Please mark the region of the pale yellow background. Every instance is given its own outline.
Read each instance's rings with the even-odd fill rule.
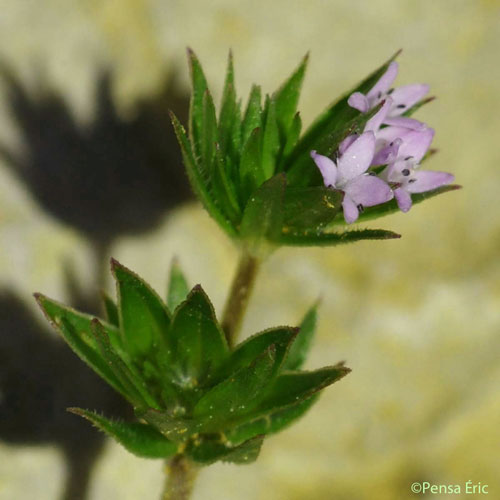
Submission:
[[[500,498],[500,268],[499,264],[500,118],[500,2],[493,0],[252,1],[82,0],[1,0],[0,5],[0,57],[12,63],[28,81],[34,77],[33,63],[42,61],[51,83],[67,96],[82,121],[91,116],[92,83],[99,63],[112,61],[120,78],[115,93],[125,113],[132,99],[156,88],[163,68],[178,69],[186,84],[185,46],[190,45],[200,57],[216,98],[220,97],[227,50],[233,48],[239,93],[246,93],[253,80],[272,92],[309,49],[312,55],[300,105],[306,124],[339,93],[344,92],[398,49],[403,48],[399,83],[428,82],[439,99],[418,114],[437,130],[435,144],[440,150],[428,166],[453,172],[464,189],[371,224],[404,234],[399,241],[367,242],[336,249],[316,250],[305,249],[281,250],[265,264],[245,325],[245,334],[272,325],[295,322],[318,295],[323,297],[318,335],[308,366],[317,367],[345,359],[354,373],[325,392],[318,405],[296,427],[266,441],[258,463],[245,467],[216,465],[200,474],[194,500],[399,500],[418,498],[409,491],[413,481],[464,485],[467,480],[489,484],[489,499]],[[46,215],[36,213],[36,206],[18,183],[0,164],[0,282],[10,284],[26,296],[36,289],[63,299],[61,259],[70,255],[80,264],[84,280],[90,252],[79,237]],[[203,284],[220,312],[236,258],[235,250],[199,207],[183,208],[156,233],[140,240],[121,241],[112,253],[162,291],[166,270],[173,254],[179,255],[190,279]],[[0,499],[53,500],[62,486],[62,460],[55,450],[45,448],[13,449],[0,444]],[[91,488],[91,500],[157,499],[163,480],[159,462],[138,459],[110,443],[98,466]],[[17,140],[0,97],[0,137]]]

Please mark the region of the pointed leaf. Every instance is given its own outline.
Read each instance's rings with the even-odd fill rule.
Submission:
[[[189,286],[180,266],[178,260],[174,258],[171,265],[167,295],[167,301],[168,307],[172,312],[186,298],[189,292]]]
[[[225,83],[223,93],[219,118],[219,137],[221,149],[224,154],[230,141],[235,120],[240,127],[239,118],[237,114],[237,108],[235,88],[232,52],[229,52],[228,60]]]
[[[252,363],[272,346],[275,348],[275,365],[272,371],[272,377],[278,372],[298,333],[298,328],[288,327],[280,327],[272,328],[256,334],[248,338],[237,346],[227,361],[221,368],[213,378],[217,380],[225,378],[245,367],[249,366]]]
[[[266,414],[264,417],[258,417],[242,424],[224,433],[231,444],[237,445],[242,442],[246,441],[256,436],[263,435],[267,435],[279,432],[292,424],[303,416],[313,405],[318,400],[319,392],[309,398],[302,401],[292,406]]]
[[[202,155],[203,146],[202,145],[203,141],[204,105],[204,97],[208,88],[207,82],[201,66],[196,56],[192,50],[188,48],[188,57],[192,87],[189,117],[189,133],[195,150],[198,155]]]
[[[199,166],[196,161],[195,156],[184,129],[174,114],[170,112],[170,115],[175,132],[182,151],[183,159],[189,180],[194,192],[200,200],[209,214],[211,215],[227,234],[233,237],[237,234],[233,225],[214,200],[207,184],[206,174],[202,174]]]
[[[352,371],[341,364],[337,365],[320,369],[313,371],[305,371],[287,372],[278,376],[264,398],[255,410],[256,414],[264,414],[268,412],[273,412],[280,408],[284,408],[295,405],[299,402],[307,399],[317,392],[339,380]]]
[[[207,172],[210,179],[213,175],[212,170],[214,164],[215,146],[218,140],[217,125],[215,107],[210,93],[207,88],[204,94],[202,102],[201,145],[200,156],[201,154],[202,171]]]
[[[230,441],[236,444],[258,434],[277,432],[304,414],[316,400],[317,393],[321,390],[344,377],[351,370],[339,364],[334,366],[324,368],[310,372],[301,371],[293,372],[286,372],[278,376],[270,387],[266,390],[266,395],[256,408],[246,414],[240,416],[239,421],[233,422],[233,429],[225,431],[225,434]]]
[[[242,151],[239,170],[240,180],[241,201],[245,204],[251,195],[266,179],[262,164],[262,137],[263,133],[261,128],[255,128],[252,132]]]
[[[91,326],[92,316],[80,313],[41,294],[35,294],[35,297],[45,315],[54,328],[59,331],[65,340],[76,354],[86,363],[102,378],[127,399],[130,398],[126,390],[103,358],[92,334]],[[111,331],[111,325],[106,326],[107,331]]]
[[[343,192],[321,186],[314,187],[288,187],[285,192],[284,205],[284,225],[283,232],[298,232],[302,230],[315,231],[322,228],[331,223],[342,207]]]
[[[114,421],[90,411],[78,408],[70,408],[67,410],[88,420],[101,430],[117,441],[130,452],[139,457],[152,458],[167,458],[173,455],[177,452],[177,445],[166,438],[156,430],[148,425],[134,422]]]
[[[308,311],[304,317],[300,325],[299,332],[289,351],[288,355],[285,361],[283,368],[287,370],[297,370],[303,365],[307,357],[315,332],[317,320],[317,313],[318,303],[315,303]]]
[[[307,53],[301,63],[291,76],[289,77],[275,94],[277,119],[280,130],[283,136],[287,135],[297,110],[297,106],[304,77],[308,62],[309,55]]]
[[[247,246],[247,250],[254,255],[264,255],[272,249],[272,246],[280,234],[283,223],[283,201],[286,183],[285,174],[278,174],[261,185],[258,189],[251,197],[244,211],[240,231],[241,237],[245,242]]]
[[[192,290],[184,302],[179,305],[175,312],[170,329],[169,337],[172,347],[173,368],[177,374],[179,385],[187,387],[194,387],[205,380],[210,373],[218,368],[220,364],[226,360],[229,352],[225,337],[216,319],[212,304],[200,285],[196,285]]]
[[[289,156],[295,147],[299,139],[302,126],[302,122],[299,111],[297,112],[293,119],[288,131],[282,155],[280,161],[279,168],[280,172],[282,170],[287,157]]]
[[[241,142],[244,146],[250,137],[251,133],[257,128],[262,128],[261,94],[261,88],[253,84],[249,98],[249,99],[242,123],[241,129],[242,131]]]
[[[230,174],[231,167],[228,162],[230,158],[226,157],[227,162],[223,157],[220,149],[218,145],[216,145],[214,164],[212,175],[212,180],[214,192],[218,198],[219,204],[223,209],[228,219],[235,223],[239,221],[241,217],[241,209],[238,200],[236,189],[231,179]]]
[[[272,345],[250,365],[241,369],[207,392],[198,402],[193,411],[193,417],[204,421],[201,430],[207,432],[215,430],[222,424],[247,412],[260,401],[259,397],[270,382],[270,378],[275,364],[275,349]]]
[[[119,317],[117,305],[115,303],[108,294],[103,291],[101,293],[107,320],[109,323],[118,328],[119,328]]]
[[[137,275],[113,259],[112,264],[112,271],[116,281],[121,331],[130,356],[144,355],[162,348],[166,343],[166,336],[170,322],[168,311],[155,291],[143,280]]]
[[[277,120],[276,117],[276,104],[274,100],[270,98],[266,115],[264,129],[262,140],[262,158],[261,163],[265,181],[273,176],[276,169],[276,163],[277,157],[280,147],[280,140]]]
[[[297,246],[334,246],[362,240],[373,240],[396,239],[400,238],[400,235],[391,231],[376,229],[365,229],[363,230],[351,230],[338,233],[334,233],[326,232],[317,234],[313,232],[291,233],[282,234],[279,238],[280,245]]]
[[[131,362],[127,365],[111,345],[108,335],[103,326],[96,317],[91,321],[91,331],[102,356],[127,392],[129,399],[133,402],[135,407],[148,407],[159,408],[159,405],[154,396],[150,394],[143,378],[131,365]]]

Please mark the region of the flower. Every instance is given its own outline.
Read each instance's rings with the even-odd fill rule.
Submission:
[[[383,119],[384,124],[389,125],[405,127],[418,130],[422,129],[422,123],[411,118],[400,116],[405,112],[412,107],[424,97],[429,92],[429,86],[426,84],[413,84],[392,88],[391,86],[397,76],[398,68],[398,63],[393,61],[389,65],[387,70],[369,92],[365,95],[359,92],[353,93],[348,100],[348,104],[352,107],[364,113],[372,109],[385,99],[386,103],[389,96],[390,98],[390,106]]]
[[[373,206],[388,201],[393,198],[393,193],[388,184],[377,177],[366,172],[372,161],[375,150],[375,135],[372,131],[368,131],[353,139],[340,155],[336,163],[332,159],[319,154],[315,151],[311,151],[311,156],[322,174],[325,186],[335,188],[344,192],[344,197],[342,204],[345,221],[350,224],[357,220],[360,212],[365,207]]]
[[[405,213],[412,207],[411,193],[420,193],[435,189],[450,183],[454,180],[454,176],[449,173],[437,171],[420,170],[419,165],[434,138],[434,131],[431,127],[418,131],[400,127],[386,127],[377,133],[377,142],[381,143],[382,147],[379,152],[375,154],[372,164],[384,164],[383,157],[390,158],[388,167],[382,172],[381,177],[388,182],[395,185],[394,196],[400,209]]]

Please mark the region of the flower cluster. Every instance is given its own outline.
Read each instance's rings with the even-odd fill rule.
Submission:
[[[380,105],[379,111],[366,124],[362,134],[349,135],[339,146],[333,159],[319,154],[315,150],[311,151],[311,155],[322,175],[325,186],[344,192],[342,204],[345,221],[349,224],[355,222],[364,208],[381,204],[395,198],[399,208],[404,212],[408,211],[412,204],[411,194],[429,191],[450,183],[454,180],[454,175],[444,172],[420,170],[420,163],[429,149],[435,131],[423,123],[405,115],[415,107],[430,90],[427,84],[412,84],[395,88],[390,88],[398,73],[398,64],[392,61],[382,76],[366,95],[356,91],[348,98],[348,105],[364,114]]]

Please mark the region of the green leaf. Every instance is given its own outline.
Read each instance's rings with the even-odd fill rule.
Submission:
[[[213,186],[220,205],[229,219],[234,223],[240,220],[241,216],[241,209],[238,200],[236,189],[230,178],[230,171],[231,169],[227,161],[225,161],[219,147],[216,145],[216,150],[212,178]]]
[[[276,118],[276,104],[274,99],[270,99],[268,103],[262,140],[262,159],[261,161],[264,180],[271,178],[275,172],[277,156],[280,148],[280,142],[278,126]]]
[[[208,89],[208,85],[201,66],[196,56],[192,50],[188,48],[188,58],[191,78],[192,88],[189,117],[189,133],[195,150],[198,155],[202,156],[204,137],[203,125],[205,120],[204,101],[206,93]]]
[[[225,153],[227,148],[231,141],[231,137],[235,121],[240,128],[240,119],[237,113],[236,93],[235,92],[234,73],[232,51],[229,52],[228,60],[225,83],[223,92],[220,112],[219,117],[219,132],[220,146],[223,153]]]
[[[308,62],[309,56],[307,53],[293,74],[289,77],[275,94],[277,120],[282,137],[287,137],[290,128],[295,117],[301,89]]]
[[[92,333],[91,324],[93,318],[92,316],[80,313],[41,294],[35,294],[35,297],[46,317],[55,329],[60,332],[63,337],[75,353],[97,373],[102,378],[127,399],[131,400],[127,391],[102,356]],[[113,328],[110,324],[105,326],[107,332],[111,332]],[[115,329],[115,335],[118,335]]]
[[[218,435],[211,438],[201,437],[191,443],[186,450],[187,455],[197,462],[206,465],[208,465],[220,460],[240,464],[247,464],[256,460],[258,456],[264,439],[262,436],[258,436],[243,443],[238,446],[225,445],[222,436]]]
[[[375,240],[396,239],[401,237],[400,235],[391,231],[376,229],[366,229],[362,230],[351,230],[338,233],[323,232],[318,234],[313,232],[291,233],[282,234],[279,238],[280,245],[297,246],[334,246],[364,240]]]
[[[262,128],[261,94],[261,90],[260,86],[253,85],[250,94],[249,99],[242,123],[241,130],[242,130],[241,139],[241,144],[245,145],[249,139],[253,131],[257,128]]]
[[[292,345],[284,364],[283,368],[287,370],[297,370],[303,365],[307,357],[315,332],[317,320],[317,313],[318,303],[315,303],[308,311],[301,322],[298,335]]]
[[[394,213],[400,212],[400,210],[395,199],[383,204],[372,207],[366,207],[359,217],[357,222],[363,222],[374,219]],[[461,185],[446,185],[436,189],[422,193],[416,193],[411,195],[413,206],[433,197],[445,193],[461,189]],[[341,220],[333,222],[337,224],[342,224]]]
[[[275,352],[275,364],[272,373],[272,377],[276,374],[280,368],[292,344],[298,333],[298,328],[284,326],[269,329],[251,336],[237,346],[227,361],[216,375],[214,375],[214,379],[219,380],[227,377],[252,363],[272,346],[274,346]]]
[[[333,366],[309,372],[302,371],[292,372],[286,372],[278,376],[273,383],[267,390],[265,396],[256,408],[241,417],[230,430],[226,430],[225,434],[230,441],[236,444],[258,434],[265,434],[277,432],[302,416],[312,405],[316,400],[317,392],[339,380],[351,371],[341,364]]]
[[[193,388],[203,382],[211,372],[216,370],[227,358],[229,351],[225,337],[216,319],[212,304],[200,285],[196,285],[191,291],[185,301],[181,303],[175,311],[169,333],[169,338],[172,348],[172,368],[177,374],[179,385],[188,388]]]
[[[334,366],[324,368],[313,371],[309,371],[285,372],[278,376],[264,398],[255,410],[255,414],[259,414],[263,415],[269,412],[273,412],[279,409],[293,406],[299,402],[307,399],[322,389],[341,379],[351,371],[341,363]]]
[[[361,132],[366,122],[379,108],[375,108],[371,113],[363,114],[348,105],[347,101],[350,95],[355,92],[367,93],[385,72],[388,66],[399,53],[398,51],[392,58],[371,74],[365,80],[334,103],[314,121],[302,137],[286,161],[285,170],[289,173],[288,180],[291,185],[309,185],[321,181],[318,169],[313,168],[309,155],[311,150],[316,150],[320,153],[328,155],[336,149],[338,145],[346,136],[355,132]]]
[[[177,452],[177,445],[166,438],[156,430],[148,425],[135,422],[113,421],[93,412],[78,408],[70,408],[67,410],[88,420],[98,428],[107,434],[136,456],[148,458],[167,458],[173,455]]]
[[[124,343],[127,347],[127,351],[133,359],[136,355],[147,355],[165,347],[166,337],[170,322],[169,313],[159,296],[148,284],[137,275],[113,259],[112,264],[112,271],[116,281],[121,331],[124,337]]]
[[[167,302],[168,308],[172,311],[185,299],[189,292],[189,286],[180,266],[177,258],[174,258],[171,265],[167,295]]]
[[[202,132],[201,136],[202,140],[201,145],[201,161],[203,166],[202,171],[208,172],[210,178],[213,176],[212,169],[214,162],[215,150],[215,146],[218,141],[217,124],[215,107],[210,93],[207,88],[203,96],[202,105]]]
[[[209,214],[211,215],[227,234],[233,237],[237,235],[235,228],[225,214],[221,210],[213,198],[207,183],[207,174],[202,174],[198,165],[185,131],[175,115],[171,112],[170,115],[177,138],[180,145],[184,163],[190,183],[195,193],[202,203]]]
[[[246,441],[256,436],[276,433],[284,429],[302,417],[313,405],[318,399],[319,394],[315,394],[309,398],[287,408],[268,413],[264,417],[260,417],[244,423],[225,432],[226,437],[232,444],[237,445],[242,442]]]
[[[241,201],[245,204],[253,192],[266,180],[262,165],[262,128],[255,128],[252,132],[248,140],[245,144],[242,151],[239,170],[240,180]]]
[[[129,400],[133,401],[135,407],[148,407],[159,408],[159,404],[152,394],[150,394],[144,380],[130,362],[128,366],[111,345],[107,332],[97,318],[94,318],[91,323],[91,330],[102,356],[127,392]]]
[[[322,186],[315,187],[288,187],[285,192],[284,205],[284,223],[283,232],[295,232],[303,230],[310,231],[316,231],[331,223],[342,207],[343,192]]]
[[[246,413],[259,402],[263,389],[268,385],[275,366],[276,349],[272,345],[252,363],[234,373],[228,378],[208,391],[197,403],[193,411],[193,418],[204,421],[201,430],[205,432],[216,430],[220,425],[241,415]]]
[[[302,122],[299,111],[297,112],[294,117],[291,124],[287,134],[286,140],[283,151],[280,161],[279,166],[279,171],[282,170],[287,157],[289,156],[295,147],[299,139],[302,126]]]
[[[143,419],[159,431],[160,433],[171,441],[177,443],[182,443],[187,441],[197,430],[197,424],[196,420],[184,418],[179,415],[172,414],[172,412],[160,411],[153,409],[147,409],[149,410],[136,412],[137,417]]]
[[[108,294],[101,290],[101,294],[106,315],[107,321],[115,327],[119,328],[119,318],[117,305],[115,303]]]
[[[247,251],[253,255],[262,256],[269,252],[273,248],[273,244],[280,234],[283,223],[283,201],[286,183],[286,179],[284,174],[277,174],[259,187],[252,195],[246,206],[244,211],[240,230],[240,234],[247,247]]]

